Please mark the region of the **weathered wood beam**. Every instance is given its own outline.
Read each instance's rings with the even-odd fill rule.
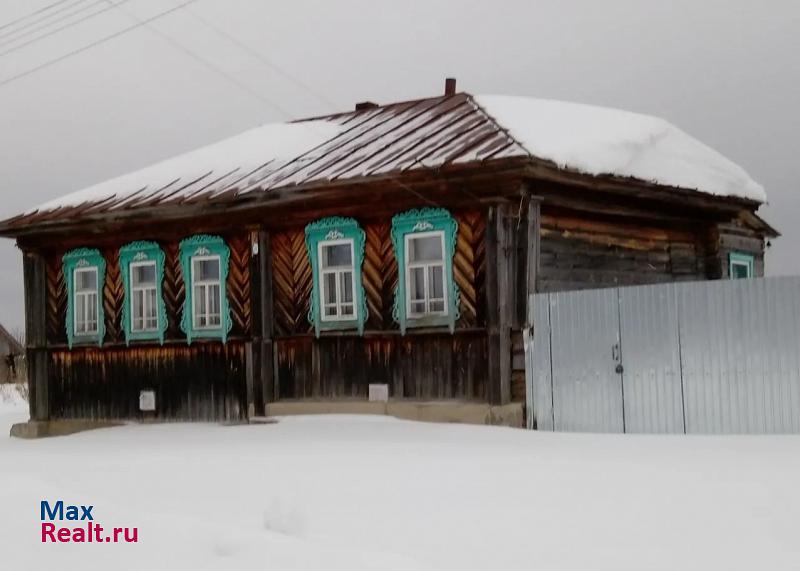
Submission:
[[[510,297],[512,278],[511,267],[509,262],[511,245],[509,225],[510,211],[507,201],[489,207],[487,214],[486,249],[486,272],[488,351],[488,400],[495,404],[505,404],[511,401],[511,301]]]
[[[31,251],[23,251],[24,296],[26,335],[26,358],[28,371],[30,418],[34,420],[49,420],[49,399],[47,361],[46,322],[46,300],[47,292],[45,259],[41,254]]]

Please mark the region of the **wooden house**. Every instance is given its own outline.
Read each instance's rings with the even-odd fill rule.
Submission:
[[[0,323],[0,383],[18,382],[24,379],[24,357],[25,351],[20,342]]]
[[[407,411],[423,401],[451,405],[449,419],[460,420],[458,404],[485,405],[488,420],[519,425],[525,395],[521,335],[526,326],[526,300],[529,292],[763,275],[765,242],[777,233],[756,214],[765,193],[742,169],[663,120],[626,112],[550,101],[459,93],[450,79],[442,96],[385,105],[359,103],[353,111],[289,123],[265,125],[221,142],[67,196],[0,223],[0,235],[15,238],[24,255],[25,309],[32,420],[78,418],[240,421],[317,402],[337,411],[368,401],[370,384],[389,398],[387,411]]]

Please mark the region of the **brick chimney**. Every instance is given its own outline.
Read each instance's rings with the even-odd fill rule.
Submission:
[[[446,78],[445,83],[445,96],[454,95],[456,92],[456,78]]]

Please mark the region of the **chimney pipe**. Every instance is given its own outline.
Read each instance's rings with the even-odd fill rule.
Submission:
[[[445,85],[445,96],[454,95],[456,92],[456,78],[446,78]]]

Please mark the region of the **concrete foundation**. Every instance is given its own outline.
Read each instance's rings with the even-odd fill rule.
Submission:
[[[84,420],[77,420],[30,421],[12,425],[10,432],[10,436],[19,438],[30,439],[49,437],[62,436],[84,431],[123,425],[123,422]]]
[[[364,414],[387,415],[403,419],[432,422],[477,424],[505,426],[523,428],[523,403],[511,403],[504,405],[492,405],[485,403],[450,401],[421,402],[409,401],[370,402],[366,401],[300,401],[281,401],[267,404],[267,417],[281,416],[327,414]]]

